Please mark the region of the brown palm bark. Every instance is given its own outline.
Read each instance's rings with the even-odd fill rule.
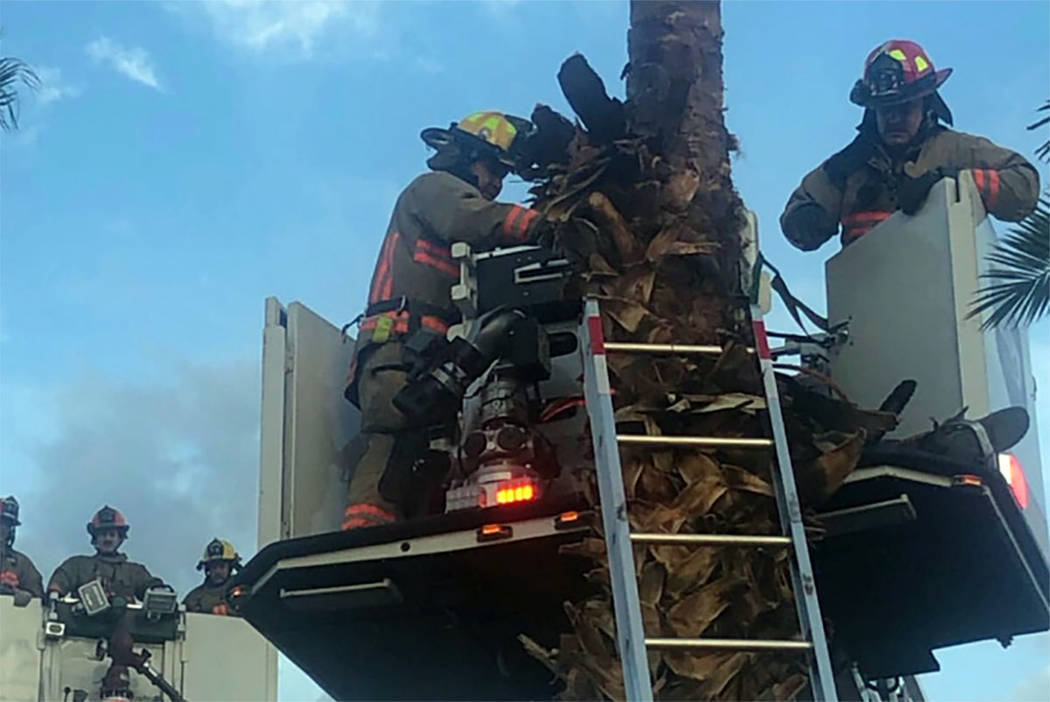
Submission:
[[[724,124],[720,8],[718,2],[632,2],[626,104],[607,96],[600,80],[579,55],[568,59],[558,75],[561,86],[583,126],[577,129],[542,105],[532,117],[551,136],[533,170],[535,204],[554,225],[552,240],[581,264],[580,292],[600,299],[607,340],[724,344],[728,350],[718,359],[610,356],[620,429],[630,433],[739,436],[768,436],[757,364],[744,348],[753,343],[741,279],[742,203],[732,184],[729,157],[734,141]],[[783,550],[649,546],[634,549],[647,636],[795,639],[799,630],[791,592],[788,556]],[[765,452],[629,449],[621,451],[632,529],[649,532],[771,534],[779,531],[771,480],[772,456]],[[776,654],[651,652],[650,665],[657,699],[786,699],[805,685],[805,661]],[[574,629],[553,652],[527,642],[526,646],[565,682],[564,699],[623,698],[603,540],[599,534],[566,550],[592,560],[591,579],[603,586],[593,598],[565,605]],[[826,497],[855,465],[866,431],[893,419],[865,414],[844,405],[823,403],[785,380],[787,422],[803,497],[812,505]],[[806,414],[791,407],[806,400]]]

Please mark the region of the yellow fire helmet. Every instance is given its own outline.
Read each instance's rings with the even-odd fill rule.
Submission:
[[[219,561],[229,561],[231,565],[231,571],[239,568],[241,564],[239,555],[231,542],[223,539],[215,538],[206,547],[201,559],[197,565],[197,570],[203,570],[208,563]]]
[[[434,127],[423,130],[421,137],[427,145],[439,150],[456,142],[477,148],[482,154],[491,156],[509,168],[514,168],[516,164],[516,152],[525,140],[534,130],[532,123],[525,119],[495,111],[483,111],[470,114],[458,122],[452,123],[448,129]]]

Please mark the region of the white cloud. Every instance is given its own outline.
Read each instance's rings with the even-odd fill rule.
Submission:
[[[221,39],[240,47],[257,51],[290,46],[299,50],[304,55],[310,55],[316,43],[324,33],[337,27],[360,37],[372,36],[378,29],[379,5],[373,2],[333,2],[313,1],[291,2],[265,2],[257,0],[215,0],[210,2],[194,4],[189,7],[206,13],[217,36]]]
[[[149,54],[144,48],[138,47],[126,48],[106,37],[100,37],[87,45],[86,50],[89,56],[97,63],[104,63],[108,64],[120,73],[132,80],[157,90],[162,90]]]
[[[103,503],[121,509],[132,523],[128,553],[183,592],[197,584],[199,574],[193,569],[203,545],[216,536],[231,539],[246,559],[252,555],[255,540],[259,377],[257,360],[245,359],[231,362],[192,365],[175,361],[167,366],[167,383],[137,383],[99,375],[83,375],[59,387],[33,388],[15,385],[20,393],[4,413],[7,420],[29,407],[31,415],[5,427],[3,457],[6,489],[16,492],[26,514],[18,536],[20,549],[32,557],[45,577],[68,555],[90,551],[83,525]]]
[[[36,93],[36,100],[42,105],[79,96],[82,92],[82,88],[65,82],[58,67],[38,67],[36,72],[40,80],[40,86]]]

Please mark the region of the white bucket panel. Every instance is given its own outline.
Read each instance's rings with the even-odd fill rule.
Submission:
[[[186,639],[181,650],[185,698],[193,702],[251,702],[277,699],[277,659],[273,647],[245,621],[239,618],[195,613],[186,613]]]
[[[285,310],[275,298],[267,299],[266,327],[264,331],[262,437],[260,484],[260,547],[277,539],[296,537],[339,530],[347,491],[348,477],[343,457],[345,448],[356,433],[359,423],[359,412],[342,396],[353,348],[353,339],[343,339],[340,330],[300,303],[291,303]]]
[[[35,598],[25,607],[15,607],[11,595],[0,595],[0,702],[29,702],[38,699],[40,684],[40,652],[38,645],[41,617],[41,601]]]
[[[901,425],[893,436],[902,437],[930,430],[931,418],[943,420],[968,406],[968,417],[976,418],[1009,406],[1025,406],[1031,418],[1031,428],[1022,441],[1010,451],[1020,459],[1029,483],[1029,507],[1025,512],[1041,545],[1048,548],[1033,377],[1025,329],[980,330],[981,319],[966,318],[996,235],[968,172],[963,172],[957,189],[954,180],[946,179],[935,185],[922,209],[913,218],[898,212],[826,262],[826,276],[829,323],[849,320],[849,341],[831,354],[832,375],[854,401],[865,407],[877,407],[900,379],[917,379],[917,391],[902,415]]]

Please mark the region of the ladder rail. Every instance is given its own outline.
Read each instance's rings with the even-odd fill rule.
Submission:
[[[751,305],[750,313],[770,424],[774,442],[777,469],[771,471],[778,505],[778,514],[783,533],[790,536],[794,558],[791,567],[797,613],[803,637],[813,644],[813,661],[810,682],[816,701],[834,702],[838,700],[827,639],[825,633],[807,541],[802,520],[802,515],[773,365],[761,309],[758,305]]]
[[[582,352],[584,356],[584,391],[590,421],[606,546],[609,559],[618,647],[622,665],[626,699],[632,702],[653,702],[651,676],[646,653],[644,626],[642,621],[622,473],[598,304],[595,299],[586,299],[584,315]]]
[[[648,702],[653,699],[647,649],[694,651],[724,650],[801,652],[812,655],[810,681],[815,701],[837,702],[837,696],[801,512],[769,346],[760,309],[752,304],[750,311],[755,340],[754,350],[749,349],[758,359],[773,438],[617,435],[605,351],[636,353],[717,354],[722,348],[714,346],[604,342],[598,301],[590,297],[585,301],[584,318],[581,328],[585,399],[590,421],[614,605],[617,638],[627,699]],[[790,547],[794,556],[791,567],[796,607],[803,640],[689,639],[646,638],[642,621],[632,544],[663,544],[760,547],[765,546]],[[640,445],[673,445],[709,448],[773,448],[777,469],[771,470],[782,535],[675,534],[630,533],[619,450],[620,443]]]

